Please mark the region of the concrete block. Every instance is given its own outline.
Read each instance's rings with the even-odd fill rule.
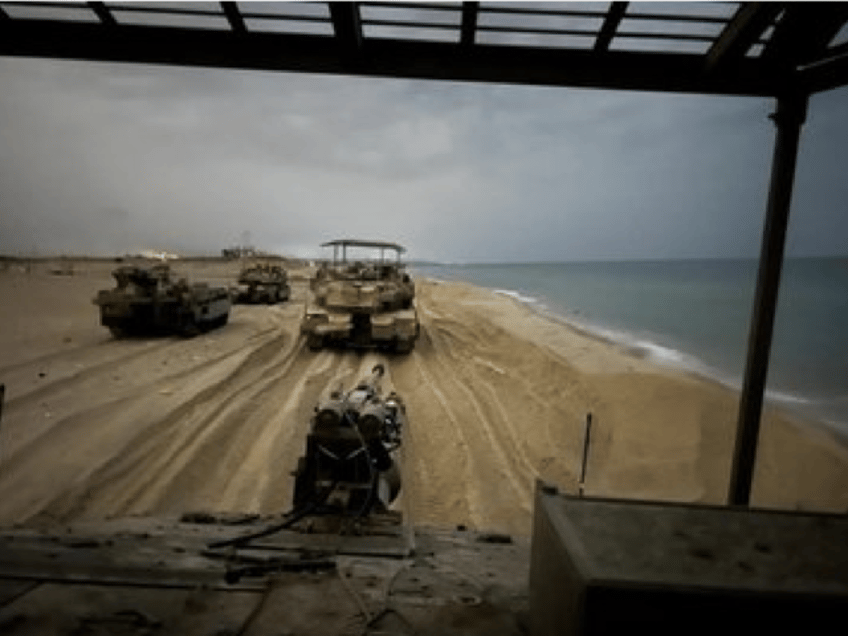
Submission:
[[[530,568],[530,619],[532,636],[626,634],[636,627],[653,636],[703,634],[719,636],[723,630],[767,634],[827,633],[843,624],[848,613],[848,516],[786,512],[681,504],[600,499],[582,499],[539,487],[536,497]]]

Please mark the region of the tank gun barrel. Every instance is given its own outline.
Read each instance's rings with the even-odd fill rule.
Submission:
[[[405,408],[399,396],[393,392],[386,398],[381,396],[381,381],[385,374],[385,367],[380,364],[374,366],[370,374],[361,380],[347,394],[338,389],[316,406],[307,440],[306,455],[299,461],[295,482],[294,503],[296,507],[306,505],[329,487],[344,495],[330,499],[339,503],[343,511],[357,511],[359,515],[366,514],[375,506],[385,510],[395,498],[400,488],[400,479],[393,453],[400,445],[401,433],[405,423]]]
[[[385,367],[381,364],[376,364],[373,368],[371,373],[367,377],[360,381],[355,390],[368,390],[374,393],[379,393],[381,388],[381,381],[385,373]]]

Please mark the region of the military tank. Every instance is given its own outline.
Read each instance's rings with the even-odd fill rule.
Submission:
[[[176,333],[186,336],[193,336],[207,330],[222,326],[227,323],[231,304],[230,296],[227,288],[211,287],[205,283],[190,284],[183,278],[174,281],[168,264],[158,264],[151,267],[127,265],[119,267],[112,272],[117,284],[114,289],[99,291],[93,301],[100,309],[100,322],[116,337],[158,333]]]
[[[290,296],[290,288],[286,271],[278,265],[262,264],[254,264],[243,269],[238,280],[238,284],[233,290],[234,301],[240,303],[264,303],[271,304],[288,300]]]
[[[315,351],[331,344],[361,348],[380,348],[406,354],[412,349],[420,331],[419,321],[414,304],[415,287],[399,257],[406,249],[395,243],[349,239],[341,239],[325,243],[321,247],[334,247],[333,260],[322,264],[310,282],[301,332],[306,336],[308,346]],[[373,257],[363,260],[354,260],[347,258],[350,247],[363,248]],[[386,252],[394,253],[394,257],[386,258]]]

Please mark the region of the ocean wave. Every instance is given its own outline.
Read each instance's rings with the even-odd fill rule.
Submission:
[[[646,358],[654,362],[669,364],[676,366],[682,365],[687,367],[687,362],[700,364],[700,362],[678,350],[667,347],[654,342],[643,340],[636,340],[633,346],[639,350],[644,352]]]
[[[605,340],[623,347],[628,351],[661,366],[673,369],[690,372],[715,382],[737,393],[741,393],[743,382],[742,377],[729,374],[709,365],[694,355],[625,332],[602,327],[593,327],[583,324],[580,328]],[[848,401],[846,397],[828,398],[814,398],[785,390],[766,388],[764,396],[765,402],[776,406],[783,410],[796,413],[826,425],[829,429],[848,439]]]
[[[586,330],[601,336],[604,339],[621,346],[630,353],[659,365],[698,373],[715,379],[716,374],[705,362],[694,356],[683,351],[633,333],[601,327],[590,327]]]
[[[630,354],[667,368],[694,373],[735,390],[740,390],[741,384],[738,378],[734,379],[712,367],[698,357],[662,343],[644,334],[638,334],[587,321],[574,312],[569,313],[553,310],[537,298],[525,296],[513,290],[494,290],[494,292],[516,299],[547,318],[571,327],[623,349]]]
[[[786,392],[769,389],[767,389],[765,393],[766,399],[782,403],[800,405],[809,405],[814,404],[818,401],[802,396]]]
[[[691,373],[715,382],[735,392],[741,391],[743,380],[741,372],[745,360],[739,361],[739,351],[731,353],[720,348],[727,344],[718,337],[716,342],[700,343],[703,358],[689,352],[698,348],[648,330],[638,330],[611,323],[604,324],[603,319],[590,315],[591,309],[577,308],[574,302],[566,303],[564,294],[554,288],[528,282],[526,286],[520,283],[514,285],[523,291],[499,287],[480,280],[468,280],[473,284],[484,287],[497,294],[511,298],[544,317],[619,347],[631,354],[665,367]],[[779,384],[774,388],[768,388],[764,397],[766,401],[788,410],[802,412],[818,419],[825,418],[829,425],[848,433],[848,398],[843,391],[833,391],[833,387],[824,388],[813,395],[807,391],[795,391],[790,383],[783,387]],[[603,281],[615,276],[616,272],[608,272]],[[469,276],[457,275],[459,279],[467,280]],[[773,378],[772,387],[777,382]]]
[[[530,296],[526,296],[517,291],[505,289],[494,289],[493,292],[497,294],[506,296],[515,299],[522,303],[530,305],[541,305],[540,301],[536,298]]]

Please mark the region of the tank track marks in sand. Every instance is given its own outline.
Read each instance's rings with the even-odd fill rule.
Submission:
[[[288,391],[278,380],[295,375],[309,362],[320,366],[320,362],[302,354],[302,347],[288,333],[269,338],[251,350],[233,368],[225,368],[211,374],[216,380],[197,383],[201,391],[192,391],[192,378],[186,378],[186,399],[177,400],[174,407],[150,422],[104,465],[89,478],[84,488],[53,500],[46,510],[53,516],[74,518],[87,513],[131,514],[176,511],[188,509],[225,509],[228,504],[221,498],[238,473],[242,479],[257,472],[251,469],[249,452],[261,430],[273,426],[284,434],[287,427],[280,427],[274,413],[280,400],[286,398]],[[262,469],[286,478],[289,468],[276,461],[268,463],[262,461]],[[287,507],[287,491],[279,503],[279,510]],[[77,500],[78,505],[69,504],[69,500]],[[240,502],[236,508],[245,510]]]
[[[533,380],[546,374],[569,377],[569,363],[543,347],[526,342],[517,361],[509,348],[498,347],[498,341],[513,337],[491,322],[481,322],[479,311],[474,312],[475,319],[460,305],[441,304],[439,314],[426,307],[430,290],[425,286],[421,295],[422,335],[409,361],[391,361],[398,389],[406,397],[410,421],[416,422],[416,411],[429,410],[426,430],[411,425],[407,448],[409,512],[414,523],[426,523],[447,517],[457,523],[522,532],[529,532],[534,477],[552,478],[567,489],[576,488],[585,410],[596,402],[590,388],[574,382],[554,391]],[[455,482],[439,478],[442,474],[453,475]],[[522,427],[532,428],[532,434],[524,435]]]
[[[205,395],[213,395],[218,388],[214,378],[221,375],[226,376],[244,362],[247,352],[234,351],[210,363],[201,364],[199,369],[187,368],[151,384],[143,383],[132,388],[125,394],[109,401],[68,415],[17,456],[5,463],[4,478],[0,482],[0,495],[5,499],[4,514],[13,510],[15,482],[23,478],[34,500],[24,503],[29,510],[26,516],[44,512],[58,518],[72,518],[88,507],[79,503],[84,499],[89,501],[99,489],[118,485],[118,475],[110,474],[115,483],[102,479],[102,473],[117,466],[129,473],[134,460],[143,449],[142,440],[158,429],[168,429],[174,413],[185,415]],[[64,446],[69,449],[67,458],[56,466],[55,458],[45,473],[45,461],[56,454],[56,449]],[[98,446],[99,454],[86,458],[84,440],[91,440]],[[50,493],[48,501],[35,497],[38,493]],[[117,511],[105,510],[103,514],[115,514]],[[3,496],[4,491],[9,491],[10,498]],[[17,516],[24,515],[24,510],[19,510]]]
[[[472,527],[492,527],[491,521],[497,520],[495,528],[505,523],[513,529],[512,512],[516,506],[529,516],[531,508],[532,469],[522,470],[505,454],[501,438],[495,435],[486,419],[493,414],[482,401],[486,396],[480,393],[483,388],[479,377],[471,377],[466,361],[460,360],[438,333],[427,329],[433,345],[428,365],[435,372],[427,374],[421,362],[422,351],[415,356],[416,366],[423,380],[422,384],[435,396],[446,416],[435,419],[447,422],[464,454],[455,461],[465,464],[464,496],[468,504],[470,518],[467,523]],[[448,390],[460,390],[464,398],[448,400],[444,396]],[[414,422],[415,406],[410,404],[410,418]],[[405,395],[407,390],[400,388]]]
[[[87,405],[84,413],[139,398],[143,400],[149,395],[164,395],[172,384],[203,371],[210,364],[215,364],[229,357],[243,355],[241,347],[234,346],[220,352],[216,351],[212,357],[198,356],[192,353],[196,348],[180,338],[167,341],[152,341],[115,347],[107,345],[99,348],[108,351],[108,357],[95,365],[86,365],[82,370],[72,357],[60,354],[51,357],[51,364],[42,367],[49,370],[34,389],[19,394],[7,402],[6,417],[27,421],[25,426],[7,427],[4,442],[4,455],[8,457],[29,444],[58,424],[62,420],[45,417],[45,406],[60,411],[63,402],[74,399],[76,393],[83,391],[103,399]],[[26,370],[25,376],[37,377],[39,365]],[[188,365],[174,364],[176,358],[189,360]],[[24,379],[18,382],[17,386],[32,384]],[[150,372],[151,360],[155,371],[152,378]],[[16,377],[5,376],[7,381],[14,382]]]
[[[378,361],[386,365],[385,391],[395,390],[403,396],[408,416],[401,461],[403,489],[395,505],[412,523],[437,526],[462,525],[517,534],[530,532],[531,487],[536,476],[577,489],[585,412],[598,402],[592,387],[574,373],[568,361],[488,317],[475,296],[467,305],[441,296],[438,287],[423,285],[420,302],[424,319],[417,346],[407,357],[345,350],[310,353],[300,332],[298,307],[238,307],[230,326],[209,339],[156,341],[155,348],[145,343],[98,342],[89,353],[95,367],[75,370],[73,357],[57,357],[44,386],[20,392],[3,424],[6,437],[0,473],[0,523],[79,520],[130,514],[169,514],[195,510],[273,514],[290,509],[294,471],[314,406],[325,392],[367,373]],[[54,412],[45,418],[42,401]],[[28,374],[35,366],[20,369]]]
[[[124,356],[109,356],[108,361],[60,380],[50,395],[39,395],[37,400],[22,397],[8,412],[4,427],[3,469],[0,473],[0,492],[5,503],[0,509],[2,520],[33,516],[50,503],[43,496],[61,500],[68,491],[85,483],[94,472],[137,442],[137,436],[199,393],[219,375],[226,376],[246,356],[262,343],[271,343],[270,348],[277,349],[287,341],[293,346],[298,338],[276,317],[271,317],[271,329],[266,321],[227,331],[227,336],[205,342],[174,339],[159,341],[138,351],[136,344],[99,343],[90,347],[95,357],[101,350],[133,352]],[[95,398],[80,408],[79,404],[62,409],[63,396],[76,390]],[[41,398],[48,398],[50,408],[56,405],[55,417],[47,418],[40,406]],[[20,480],[26,483],[29,496],[27,500],[15,498]],[[127,380],[119,386],[111,381],[115,374],[125,375]],[[99,447],[96,453],[85,450],[85,439]],[[246,339],[252,343],[245,348],[245,335],[252,327],[260,329]],[[55,459],[57,447],[66,449],[60,462]]]

